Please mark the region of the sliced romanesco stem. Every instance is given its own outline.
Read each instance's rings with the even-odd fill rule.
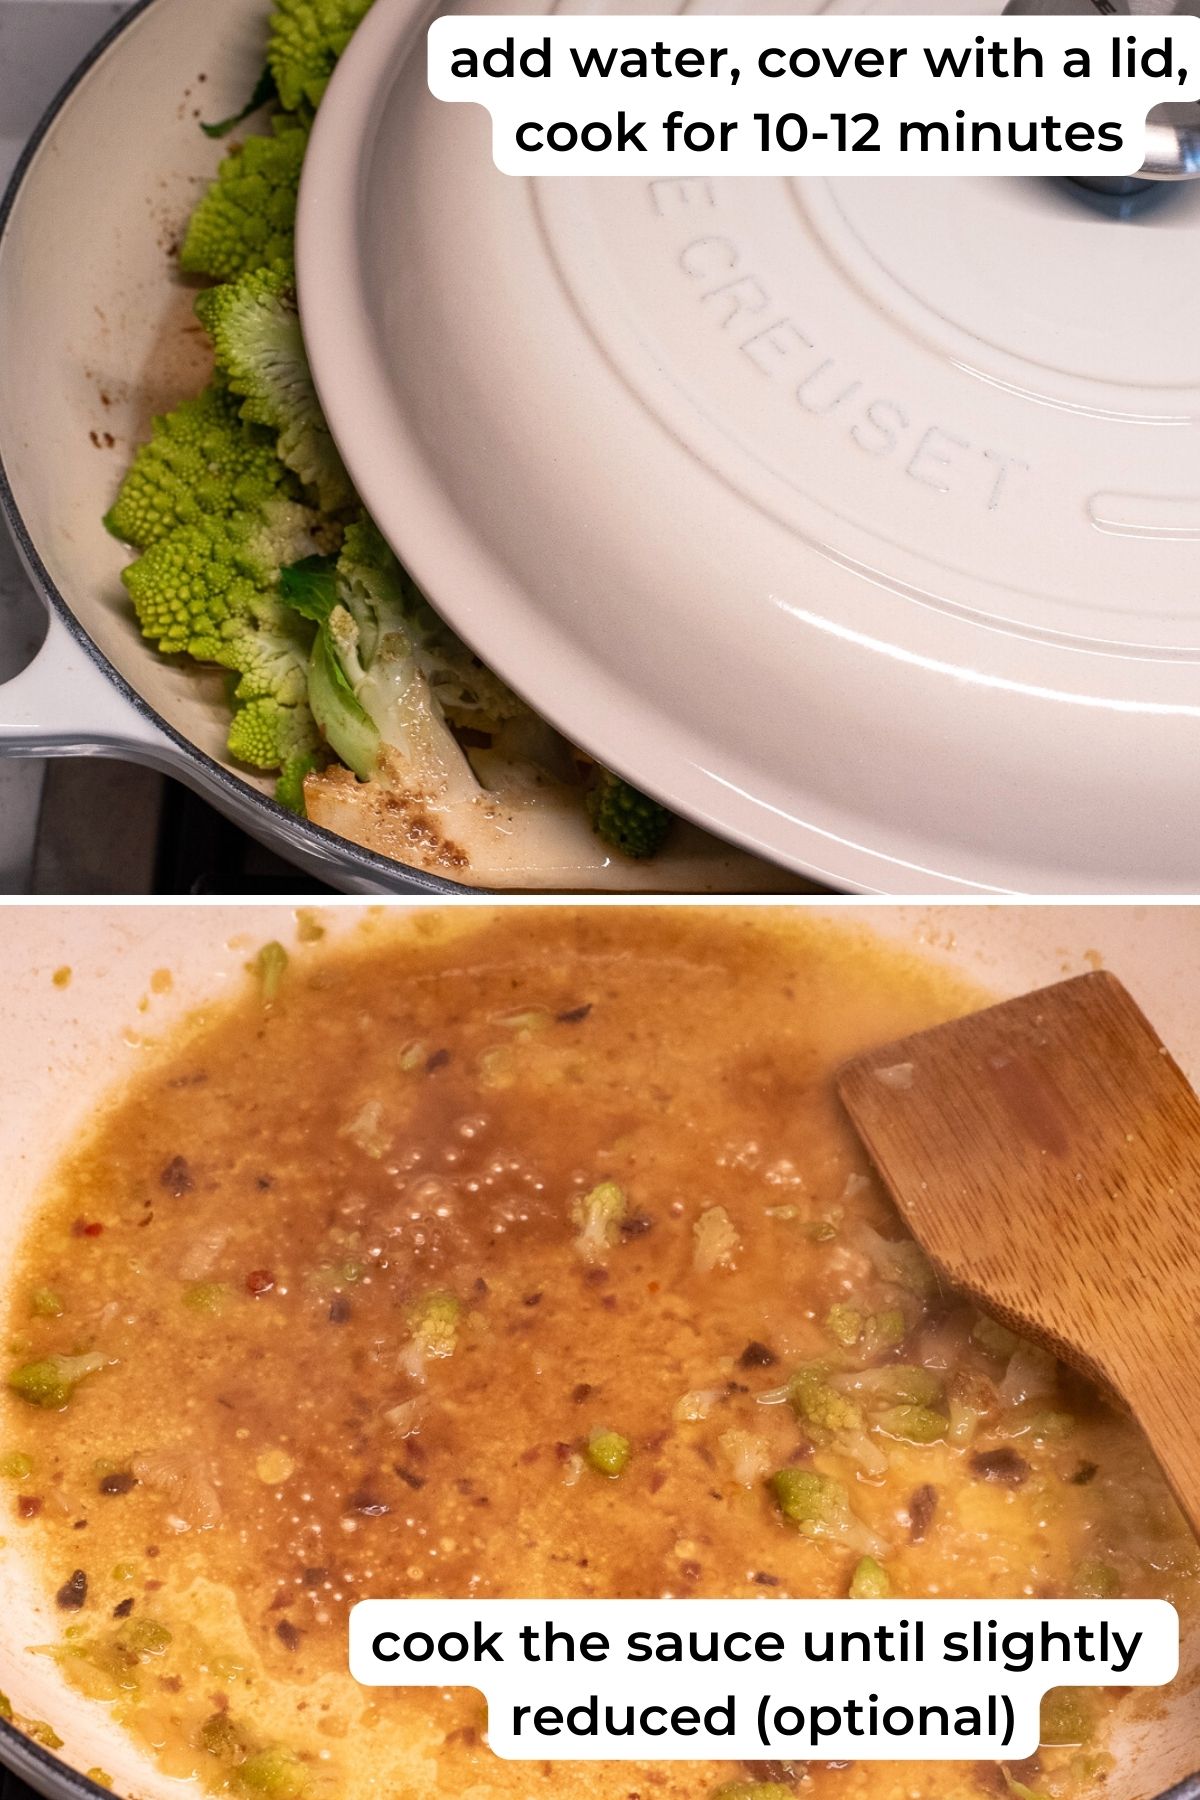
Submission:
[[[207,517],[226,517],[238,510],[256,511],[284,491],[291,478],[279,460],[269,436],[241,421],[236,402],[222,389],[212,386],[154,422],[151,440],[139,449],[104,524],[116,537],[144,550],[181,525],[202,523]]]
[[[317,397],[303,343],[290,267],[257,267],[222,286],[204,291],[197,298],[195,311],[213,340],[217,365],[233,393],[242,399],[241,417],[249,423],[268,427],[278,434],[278,455],[315,495],[322,510],[333,514],[355,503],[353,489],[330,434]]]
[[[307,127],[293,119],[276,119],[273,135],[253,136],[223,159],[213,182],[192,215],[180,253],[180,266],[186,273],[206,275],[225,283],[265,265],[290,262],[293,253],[296,204],[300,175],[308,139]]]
[[[626,1216],[627,1204],[624,1190],[615,1182],[605,1181],[573,1200],[570,1210],[571,1221],[577,1229],[576,1247],[586,1261],[598,1261],[618,1240],[621,1220]]]
[[[587,799],[588,813],[595,831],[602,841],[632,859],[643,860],[654,856],[662,846],[673,818],[669,811],[611,772],[601,769]]]
[[[268,61],[282,105],[290,111],[318,107],[336,63],[373,0],[277,0],[270,22]]]

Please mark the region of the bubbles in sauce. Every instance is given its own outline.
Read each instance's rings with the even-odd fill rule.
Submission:
[[[1128,1594],[1193,1599],[1197,1554],[1137,1433],[1072,1377],[941,1291],[875,1185],[835,1103],[830,1072],[852,1052],[966,1010],[979,996],[859,937],[753,910],[537,909],[475,913],[469,926],[398,928],[356,949],[293,951],[268,1004],[259,989],[180,1043],[117,1099],[57,1178],[14,1280],[9,1332],[22,1387],[6,1401],[4,1438],[17,1544],[35,1557],[61,1629],[55,1652],[69,1678],[109,1705],[169,1773],[249,1796],[539,1795],[703,1800],[729,1781],[768,1781],[823,1800],[959,1799],[1008,1791],[994,1766],[510,1765],[490,1758],[477,1696],[363,1692],[345,1673],[347,1609],[363,1596]],[[1058,1699],[1039,1760],[1009,1774],[1039,1794],[1085,1795],[1103,1775],[1109,1696]]]

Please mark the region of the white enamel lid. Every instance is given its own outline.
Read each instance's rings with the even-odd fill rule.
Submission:
[[[961,886],[1034,891],[1188,891],[1200,882],[1200,181],[1166,187],[1132,220],[1119,220],[1062,183],[990,178],[684,181],[515,179],[495,173],[483,109],[437,102],[426,91],[421,0],[377,0],[340,67],[320,113],[300,195],[299,272],[302,318],[319,390],[352,475],[381,527],[446,616],[488,661],[577,742],[701,824],[836,885],[909,892]]]

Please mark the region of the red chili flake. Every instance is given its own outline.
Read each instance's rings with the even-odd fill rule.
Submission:
[[[596,1390],[593,1384],[582,1382],[573,1387],[571,1397],[573,1404],[581,1404],[588,1400]]]
[[[702,1571],[700,1563],[693,1560],[686,1560],[680,1564],[680,1574],[686,1581],[693,1581],[698,1580]]]
[[[520,1453],[519,1464],[527,1466],[537,1460],[540,1454],[541,1446],[535,1444],[528,1447]]]
[[[162,1690],[173,1693],[178,1693],[182,1687],[182,1678],[177,1674],[158,1678],[158,1685]]]
[[[135,1602],[133,1596],[129,1596],[118,1603],[113,1609],[112,1617],[118,1619],[127,1618],[132,1612]]]
[[[399,1464],[394,1464],[393,1468],[398,1477],[412,1489],[417,1492],[426,1485],[426,1478],[421,1476]]]
[[[776,1355],[768,1346],[757,1340],[752,1340],[745,1347],[738,1359],[738,1366],[746,1369],[771,1366],[777,1363],[778,1359]]]
[[[345,1295],[335,1295],[331,1302],[328,1312],[329,1322],[336,1324],[343,1324],[349,1321],[352,1313],[351,1301]]]
[[[620,1222],[619,1229],[621,1235],[626,1238],[633,1238],[644,1234],[653,1228],[653,1218],[647,1213],[639,1212]]]
[[[540,1304],[543,1296],[540,1291],[527,1294],[523,1299],[523,1305],[528,1308],[533,1308]]]
[[[1067,1478],[1071,1485],[1082,1486],[1089,1485],[1094,1479],[1098,1472],[1098,1464],[1088,1461],[1083,1461],[1072,1475]]]
[[[751,1578],[755,1585],[773,1587],[780,1585],[780,1578],[772,1573],[764,1571],[755,1571]]]
[[[592,1011],[592,1003],[586,1003],[571,1009],[560,1012],[556,1015],[557,1022],[568,1024],[575,1024],[584,1021]]]
[[[302,1578],[305,1585],[309,1587],[316,1587],[328,1577],[328,1568],[324,1566],[310,1566],[304,1568],[302,1572]]]
[[[42,1498],[37,1496],[22,1495],[18,1497],[17,1506],[18,1516],[24,1519],[30,1519],[38,1515],[42,1509],[43,1503]]]
[[[443,1048],[434,1052],[427,1060],[425,1066],[426,1072],[431,1074],[448,1065],[451,1060],[451,1052],[447,1049]]]
[[[161,1186],[176,1198],[182,1198],[193,1190],[195,1183],[188,1161],[181,1155],[177,1155],[161,1170],[159,1178]]]
[[[77,1568],[56,1593],[56,1605],[62,1610],[80,1610],[86,1602],[88,1589],[88,1579],[85,1571]]]
[[[254,1269],[247,1274],[245,1284],[247,1291],[256,1296],[261,1296],[271,1291],[275,1285],[275,1278],[273,1272],[268,1269]]]
[[[302,1634],[298,1628],[288,1620],[284,1619],[277,1622],[275,1628],[275,1634],[289,1651],[296,1651],[300,1645]]]
[[[82,1218],[76,1218],[71,1227],[72,1235],[79,1238],[95,1238],[101,1235],[104,1228],[102,1223],[94,1221],[88,1221]]]
[[[925,1539],[937,1508],[938,1496],[936,1488],[929,1484],[924,1484],[916,1489],[910,1498],[908,1505],[910,1520],[910,1538],[913,1543],[920,1543]]]

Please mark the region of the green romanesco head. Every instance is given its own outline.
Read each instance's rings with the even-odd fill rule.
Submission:
[[[236,760],[254,768],[292,770],[294,779],[299,763],[311,764],[317,749],[317,734],[307,705],[284,706],[274,699],[261,698],[246,702],[235,711],[228,734],[227,747]]]
[[[308,139],[307,127],[292,119],[276,119],[273,135],[253,136],[222,159],[215,178],[193,213],[180,252],[180,266],[185,273],[205,275],[226,282],[264,265],[290,262],[293,254],[296,206],[301,169]]]
[[[155,543],[122,573],[142,631],[164,654],[187,653],[201,660],[225,662],[223,633],[231,620],[251,619],[264,600],[263,592],[276,582],[281,566],[312,552],[311,516],[297,504],[281,498],[259,513],[179,527]]]
[[[646,859],[655,855],[662,845],[673,817],[669,811],[611,772],[599,769],[597,782],[588,795],[588,811],[594,830],[602,841],[632,859]]]
[[[270,22],[268,61],[283,106],[290,111],[318,106],[338,59],[370,6],[371,0],[277,0]]]
[[[353,490],[330,433],[316,393],[304,347],[295,300],[293,272],[286,266],[258,267],[224,285],[202,292],[196,300],[196,313],[212,339],[218,370],[242,402],[241,415],[244,421],[269,428],[278,435],[277,453],[307,488],[312,489],[323,512],[336,513],[354,503]]]
[[[139,549],[146,549],[181,525],[197,524],[208,517],[226,517],[239,510],[255,511],[285,489],[290,479],[267,435],[241,421],[236,401],[223,389],[214,384],[154,422],[151,440],[138,450],[105,522],[115,536]]]
[[[829,1383],[825,1366],[812,1363],[797,1370],[789,1383],[788,1398],[797,1417],[819,1432],[862,1429],[863,1419],[861,1408],[854,1400],[838,1391]]]

